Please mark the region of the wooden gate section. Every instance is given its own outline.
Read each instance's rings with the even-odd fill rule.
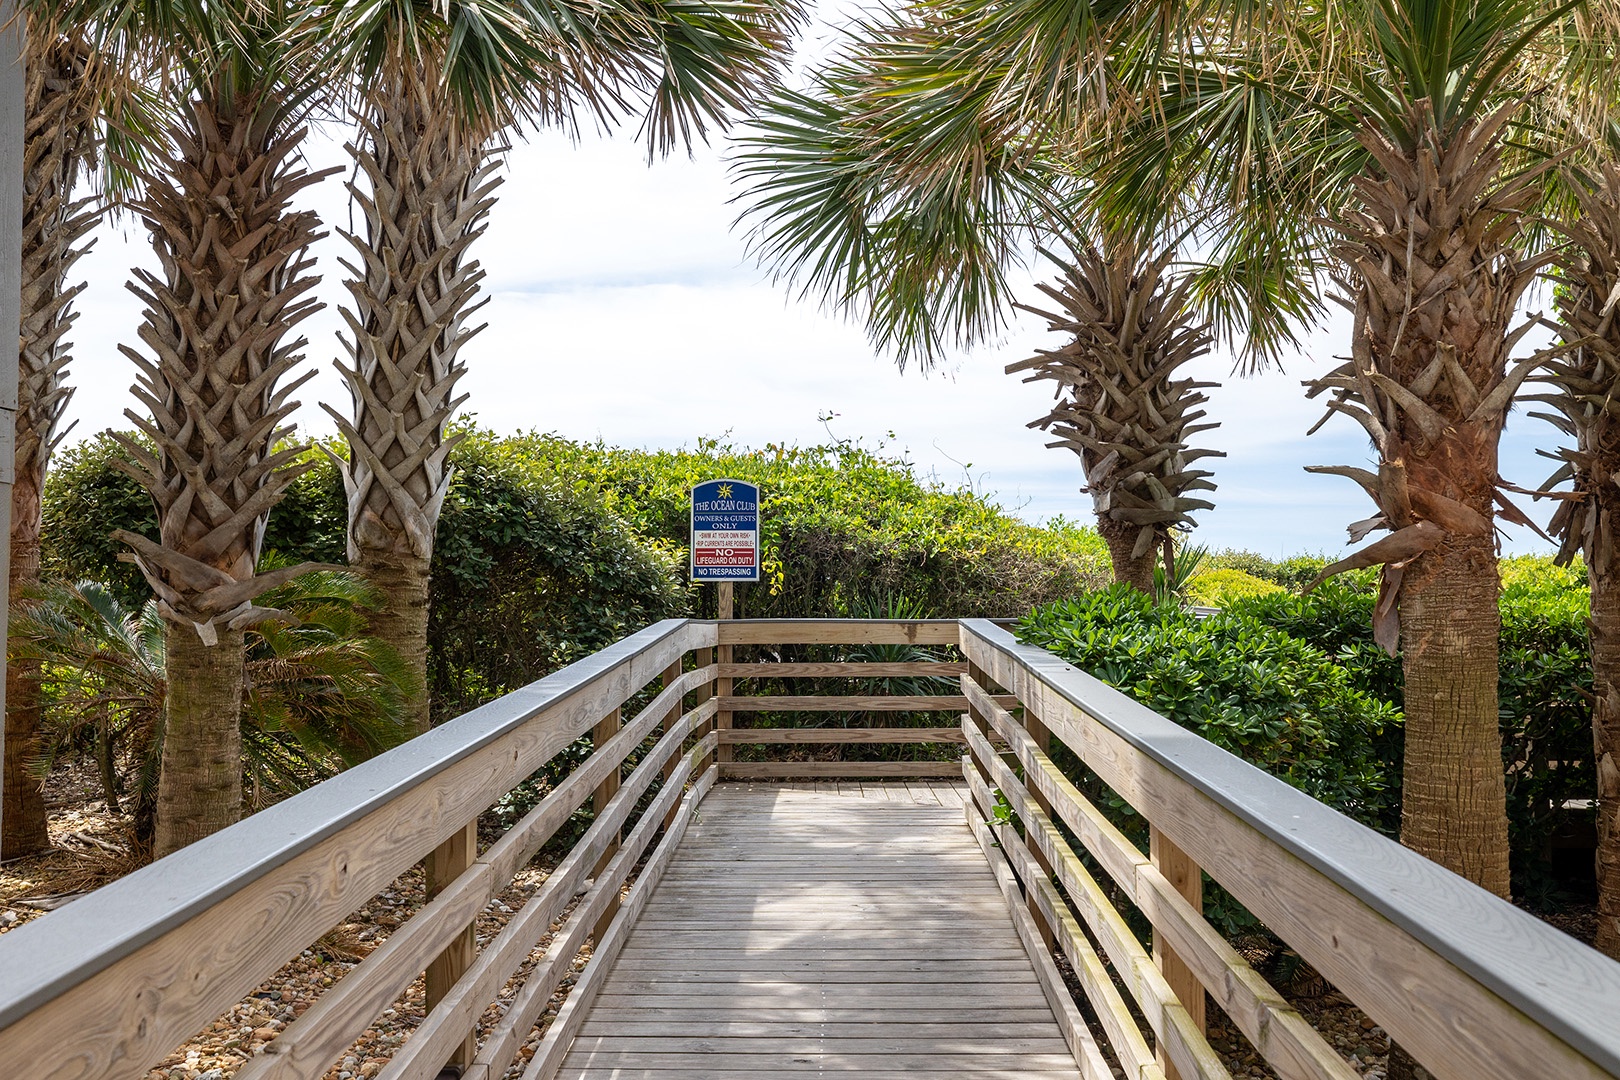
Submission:
[[[955,682],[967,670],[958,653],[959,633],[956,620],[743,620],[718,622],[720,694],[718,720],[721,779],[961,777],[957,752],[939,753],[965,738],[956,720],[969,706]],[[849,750],[874,746],[927,745],[936,752],[904,760],[847,760]],[[842,681],[847,692],[832,694],[766,694],[760,689],[768,683],[809,681]],[[813,649],[862,658],[809,661],[780,658],[792,649]],[[941,714],[936,726],[919,726],[904,718],[929,713]],[[736,748],[756,748],[749,761],[736,761]],[[754,655],[750,662],[730,662],[737,649]],[[928,659],[894,659],[883,654],[898,652]],[[814,747],[818,760],[805,760],[804,750]],[[906,686],[927,688],[927,693],[906,693]],[[757,720],[770,713],[769,725]],[[838,759],[826,759],[830,748]],[[863,722],[850,726],[851,716]]]
[[[1620,1077],[1620,964],[1221,750],[1044,651],[1017,644],[1011,634],[984,620],[964,620],[960,644],[969,666],[961,685],[971,707],[962,724],[970,755],[964,765],[974,804],[967,814],[990,861],[999,868],[1027,945],[1054,948],[1068,957],[1111,1047],[1132,1077],[1227,1078],[1228,1074],[1201,1034],[1205,991],[1284,1080],[1353,1080],[1357,1075],[1202,916],[1200,869],[1235,897],[1441,1080],[1593,1080]],[[1051,761],[1058,742],[1151,826],[1147,856]],[[1117,891],[1154,927],[1150,956],[1108,898]],[[1106,1077],[1083,1024],[1066,1033],[1092,1076]],[[1087,869],[1082,852],[1106,874],[1101,882]]]

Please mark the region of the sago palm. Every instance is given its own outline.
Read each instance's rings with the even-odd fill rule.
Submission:
[[[307,376],[285,381],[302,360],[303,339],[290,337],[292,328],[320,306],[307,295],[316,283],[307,248],[320,235],[317,217],[290,204],[320,176],[303,169],[298,154],[305,118],[323,90],[320,73],[298,63],[285,39],[295,21],[290,0],[150,5],[112,0],[82,0],[54,7],[82,26],[102,52],[143,52],[160,60],[172,103],[173,124],[144,135],[147,153],[134,210],[147,224],[160,268],[136,271],[132,289],[147,306],[140,336],[149,352],[122,347],[139,372],[134,394],[148,414],[126,413],[157,447],[157,453],[126,439],[132,474],[153,497],[159,516],[160,541],[119,532],[154,591],[166,626],[167,702],[155,845],[161,856],[234,822],[242,806],[240,715],[245,627],[262,617],[254,598],[309,569],[291,566],[260,575],[256,569],[265,518],[287,484],[308,466],[293,464],[300,449],[273,450],[296,403],[289,394]]]
[[[348,573],[315,572],[282,585],[264,597],[286,615],[270,615],[246,627],[245,680],[249,686],[240,715],[243,751],[240,766],[257,802],[303,789],[347,766],[399,743],[410,734],[404,710],[411,691],[410,675],[386,644],[366,634],[365,609],[375,607],[379,597],[362,580]],[[50,705],[48,728],[57,747],[72,746],[84,732],[94,745],[107,805],[117,811],[127,800],[138,847],[152,844],[162,750],[165,691],[165,622],[153,600],[137,611],[125,608],[105,585],[90,581],[73,584],[50,582],[33,588],[12,622],[11,656],[30,659],[43,671]]]
[[[787,33],[801,15],[796,0],[748,0],[742,3],[539,3],[532,0],[345,0],[320,10],[321,39],[331,41],[358,80],[358,134],[350,148],[364,183],[349,185],[365,229],[346,236],[357,254],[347,284],[354,306],[343,309],[351,364],[338,366],[352,397],[351,413],[328,409],[349,444],[348,459],[339,461],[348,494],[348,560],[386,593],[388,605],[376,616],[376,629],[425,677],[430,565],[439,513],[450,479],[446,425],[463,400],[454,389],[464,370],[459,350],[478,329],[466,327],[483,273],[470,253],[494,200],[506,134],[515,128],[574,123],[580,110],[610,121],[629,111],[643,111],[651,145],[661,151],[725,122],[727,111],[743,107],[782,62]],[[425,694],[415,703],[415,723],[425,731],[430,713]]]

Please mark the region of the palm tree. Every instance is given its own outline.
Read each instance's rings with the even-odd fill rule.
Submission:
[[[1175,567],[1171,529],[1193,527],[1191,512],[1215,505],[1189,493],[1214,489],[1210,471],[1191,468],[1193,462],[1222,452],[1190,448],[1189,437],[1219,425],[1195,423],[1206,414],[1195,409],[1208,399],[1201,391],[1214,384],[1172,378],[1185,364],[1207,352],[1213,335],[1191,308],[1192,277],[1166,280],[1175,249],[1144,256],[1131,241],[1119,238],[1103,245],[1075,243],[1071,263],[1043,252],[1064,274],[1059,284],[1037,286],[1063,309],[1060,315],[1028,308],[1048,319],[1051,330],[1071,333],[1070,344],[1006,366],[1007,372],[1034,371],[1026,380],[1045,379],[1057,382],[1057,404],[1047,416],[1030,424],[1057,435],[1056,447],[1067,447],[1079,455],[1101,534],[1108,547],[1115,579],[1152,595],[1155,566],[1161,554],[1168,574]]]
[[[55,8],[89,32],[98,49],[111,53],[148,51],[162,58],[174,112],[170,127],[141,135],[151,167],[137,169],[143,190],[132,207],[146,223],[161,266],[157,273],[139,270],[131,287],[147,306],[140,334],[151,355],[123,346],[139,373],[134,394],[151,416],[126,413],[158,450],[124,439],[133,475],[151,495],[159,512],[160,542],[119,531],[153,590],[166,625],[167,704],[154,850],[164,855],[237,820],[242,802],[240,711],[243,692],[244,628],[263,617],[254,598],[310,569],[307,565],[256,573],[265,516],[289,482],[310,466],[291,464],[302,448],[274,449],[296,404],[289,395],[308,375],[282,383],[300,362],[304,339],[287,340],[292,328],[320,306],[306,295],[316,283],[307,249],[320,234],[316,215],[291,209],[292,199],[324,175],[306,172],[297,157],[305,117],[319,99],[321,80],[285,42],[295,12],[292,0],[240,0],[234,3],[150,5],[111,0],[78,0]]]
[[[335,41],[363,87],[356,111],[360,132],[349,148],[366,183],[349,187],[366,225],[360,234],[343,233],[358,254],[347,284],[355,305],[344,310],[350,365],[337,364],[353,399],[349,416],[327,407],[349,444],[348,460],[337,459],[348,491],[348,559],[389,598],[374,627],[425,679],[430,564],[440,508],[451,479],[446,459],[457,440],[445,428],[464,398],[453,391],[464,370],[458,353],[477,328],[466,328],[483,274],[469,253],[494,202],[505,131],[526,125],[574,124],[580,108],[610,122],[642,99],[650,148],[663,152],[726,121],[727,111],[742,108],[779,67],[788,33],[801,16],[796,0],[678,3],[547,4],[524,0],[354,0],[323,11],[322,38]],[[430,724],[426,693],[414,705],[418,731]]]
[[[41,498],[49,456],[62,435],[57,427],[72,392],[66,380],[70,344],[66,337],[76,316],[71,305],[84,284],[68,284],[68,274],[89,245],[82,241],[100,216],[95,197],[75,198],[76,187],[97,144],[96,127],[100,113],[92,53],[80,34],[60,31],[42,20],[30,20],[25,39],[22,272],[19,367],[11,515],[10,596],[20,595],[39,579]],[[41,708],[34,674],[26,663],[6,668],[4,791],[0,859],[30,854],[49,846],[43,794],[27,768],[39,730]]]
[[[1117,579],[1153,593],[1155,561],[1171,557],[1170,528],[1194,524],[1190,512],[1213,506],[1190,492],[1213,489],[1208,472],[1189,467],[1214,451],[1190,449],[1187,437],[1214,425],[1196,425],[1206,385],[1172,375],[1208,349],[1213,331],[1196,309],[1220,290],[1197,291],[1194,274],[1172,274],[1173,244],[1149,256],[1151,245],[1126,230],[1104,229],[1076,203],[1090,155],[1106,144],[1103,89],[1111,80],[1105,67],[1077,85],[1074,101],[1103,130],[1082,154],[1071,140],[1029,138],[1029,125],[1007,120],[1017,109],[1006,100],[1022,68],[980,55],[965,30],[967,15],[921,5],[884,21],[861,24],[847,54],[816,73],[808,92],[781,91],[757,120],[737,171],[748,182],[754,246],[760,258],[836,308],[864,319],[875,346],[927,364],[948,348],[981,342],[1000,331],[1008,307],[1006,273],[1029,238],[1071,237],[1072,263],[1049,256],[1065,275],[1058,284],[1039,287],[1062,307],[1062,315],[1027,307],[1073,337],[1067,346],[1006,366],[1058,384],[1056,408],[1034,423],[1078,454]],[[1101,24],[1127,25],[1129,5],[1121,5],[1074,31],[1094,48],[1106,47]],[[978,71],[979,77],[941,91],[941,71]],[[1138,232],[1162,238],[1173,213]]]
[[[1614,316],[1620,288],[1620,163],[1603,161],[1592,177],[1571,177],[1577,209],[1562,225],[1570,244],[1559,253],[1557,299],[1561,336],[1570,349],[1539,376],[1551,392],[1534,397],[1557,411],[1542,415],[1575,442],[1554,454],[1563,464],[1543,486],[1547,491],[1569,480],[1573,490],[1554,492],[1559,503],[1548,528],[1560,541],[1559,562],[1567,562],[1579,554],[1585,559],[1590,589],[1591,649],[1594,680],[1593,727],[1598,782],[1597,799],[1598,843],[1596,858],[1599,919],[1595,947],[1620,960],[1620,482],[1620,329]]]
[[[1080,11],[1030,0],[986,0],[917,14],[910,38],[867,75],[869,109],[858,122],[927,131],[902,161],[913,189],[943,188],[955,174],[986,175],[1008,153],[1045,146],[1085,155],[1090,213],[1112,227],[1135,233],[1170,206],[1188,208],[1202,226],[1194,238],[1209,257],[1197,280],[1226,327],[1241,330],[1250,356],[1275,355],[1319,308],[1316,286],[1329,271],[1345,282],[1355,322],[1350,360],[1316,384],[1337,412],[1363,425],[1379,454],[1379,470],[1328,468],[1361,482],[1379,509],[1351,535],[1387,528],[1392,534],[1329,569],[1383,565],[1375,630],[1386,646],[1402,641],[1407,697],[1403,841],[1500,895],[1509,892],[1506,819],[1496,702],[1497,582],[1493,527],[1497,512],[1524,521],[1498,485],[1496,447],[1512,396],[1541,359],[1509,360],[1525,328],[1512,326],[1515,306],[1538,269],[1526,246],[1525,215],[1541,196],[1545,133],[1521,121],[1534,94],[1564,94],[1579,113],[1601,116],[1609,105],[1613,11],[1596,0],[1573,0],[1550,9],[1531,0],[1478,0],[1465,6],[1382,0],[1282,5],[1130,5]]]
[[[1326,570],[1382,565],[1374,634],[1389,649],[1401,646],[1406,691],[1402,842],[1502,896],[1510,887],[1496,688],[1498,631],[1495,518],[1526,521],[1501,490],[1496,451],[1507,412],[1521,383],[1545,357],[1513,358],[1527,325],[1514,326],[1516,305],[1539,269],[1525,218],[1545,192],[1546,132],[1527,123],[1526,99],[1537,92],[1561,93],[1592,113],[1606,109],[1609,65],[1582,62],[1580,43],[1600,41],[1607,11],[1579,0],[1552,9],[1526,0],[1492,0],[1436,6],[1402,0],[1362,0],[1221,13],[1195,5],[1161,57],[1152,102],[1099,171],[1099,213],[1125,218],[1153,212],[1166,197],[1201,201],[1209,218],[1208,246],[1230,256],[1232,280],[1263,266],[1272,286],[1247,290],[1256,318],[1273,326],[1311,308],[1316,283],[1325,271],[1341,281],[1353,320],[1349,359],[1312,386],[1365,429],[1378,455],[1378,469],[1320,468],[1356,480],[1374,501],[1377,513],[1350,528],[1355,541],[1378,529],[1391,534]]]

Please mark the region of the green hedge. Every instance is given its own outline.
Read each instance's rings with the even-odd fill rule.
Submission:
[[[435,718],[447,717],[545,674],[659,618],[702,614],[714,591],[692,589],[685,580],[688,488],[698,480],[726,475],[760,484],[766,581],[738,589],[738,616],[779,617],[847,616],[899,597],[910,612],[926,615],[1022,615],[1036,605],[1093,588],[1109,580],[1107,552],[1094,532],[1066,524],[1047,530],[1020,522],[969,491],[948,489],[919,480],[904,461],[848,445],[749,451],[703,441],[696,450],[664,452],[625,450],[534,434],[503,438],[473,427],[450,457],[455,473],[441,516],[433,566],[430,673]],[[45,572],[63,580],[104,580],[128,606],[139,607],[150,591],[108,534],[120,526],[155,538],[157,525],[149,499],[138,485],[113,466],[123,451],[104,435],[59,454],[45,491]],[[344,563],[344,497],[340,475],[317,449],[311,467],[270,514],[264,547],[289,559]]]
[[[644,451],[578,443],[550,435],[532,434],[504,440],[540,468],[578,489],[599,491],[644,535],[685,550],[690,486],[705,479],[728,477],[760,485],[764,582],[738,588],[738,617],[844,616],[857,604],[900,595],[933,616],[1021,616],[1034,606],[1106,584],[1112,577],[1106,549],[1095,531],[1060,521],[1047,529],[1025,524],[966,488],[951,489],[919,479],[906,461],[851,444],[793,447],[770,444],[756,451],[704,439],[692,450]]]
[[[1233,567],[1216,567],[1199,571],[1188,579],[1182,591],[1184,600],[1193,605],[1222,607],[1239,599],[1282,592],[1283,587],[1271,581]]]
[[[1398,801],[1383,763],[1398,740],[1399,709],[1361,689],[1332,655],[1253,616],[1229,610],[1202,620],[1177,605],[1158,606],[1150,597],[1121,585],[1037,610],[1018,625],[1019,639],[1053,652],[1192,731],[1375,828],[1393,834],[1398,826]]]
[[[1107,593],[1042,610],[1025,623],[1028,634],[1101,677],[1123,687],[1160,711],[1364,822],[1392,835],[1397,831],[1401,764],[1398,709],[1403,695],[1402,663],[1372,642],[1371,627],[1375,575],[1363,571],[1332,579],[1304,598],[1288,590],[1228,600],[1221,614],[1200,624],[1181,614],[1126,604]],[[1591,685],[1587,632],[1588,599],[1583,570],[1555,567],[1546,557],[1520,556],[1502,560],[1500,712],[1516,894],[1553,901],[1556,885],[1552,867],[1554,837],[1590,827],[1591,811],[1565,805],[1591,798],[1595,787],[1589,698]],[[1317,682],[1320,662],[1340,671],[1344,683],[1383,709],[1383,731],[1369,736],[1365,722],[1331,697],[1298,702],[1318,712],[1326,736],[1315,738],[1309,724],[1287,730],[1276,747],[1252,736],[1276,721],[1277,701],[1267,699],[1284,672],[1298,690],[1317,693],[1333,683]],[[1310,580],[1325,560],[1308,556],[1274,563],[1251,553],[1225,552],[1210,558],[1220,567],[1281,584]],[[1297,651],[1258,632],[1263,629],[1310,651]],[[1354,756],[1363,754],[1376,779],[1358,769]],[[1301,752],[1317,758],[1308,764],[1295,758]]]

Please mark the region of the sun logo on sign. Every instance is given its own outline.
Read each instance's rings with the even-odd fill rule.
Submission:
[[[718,486],[717,491],[717,497],[721,499],[728,499],[732,497],[732,485],[723,483]]]

